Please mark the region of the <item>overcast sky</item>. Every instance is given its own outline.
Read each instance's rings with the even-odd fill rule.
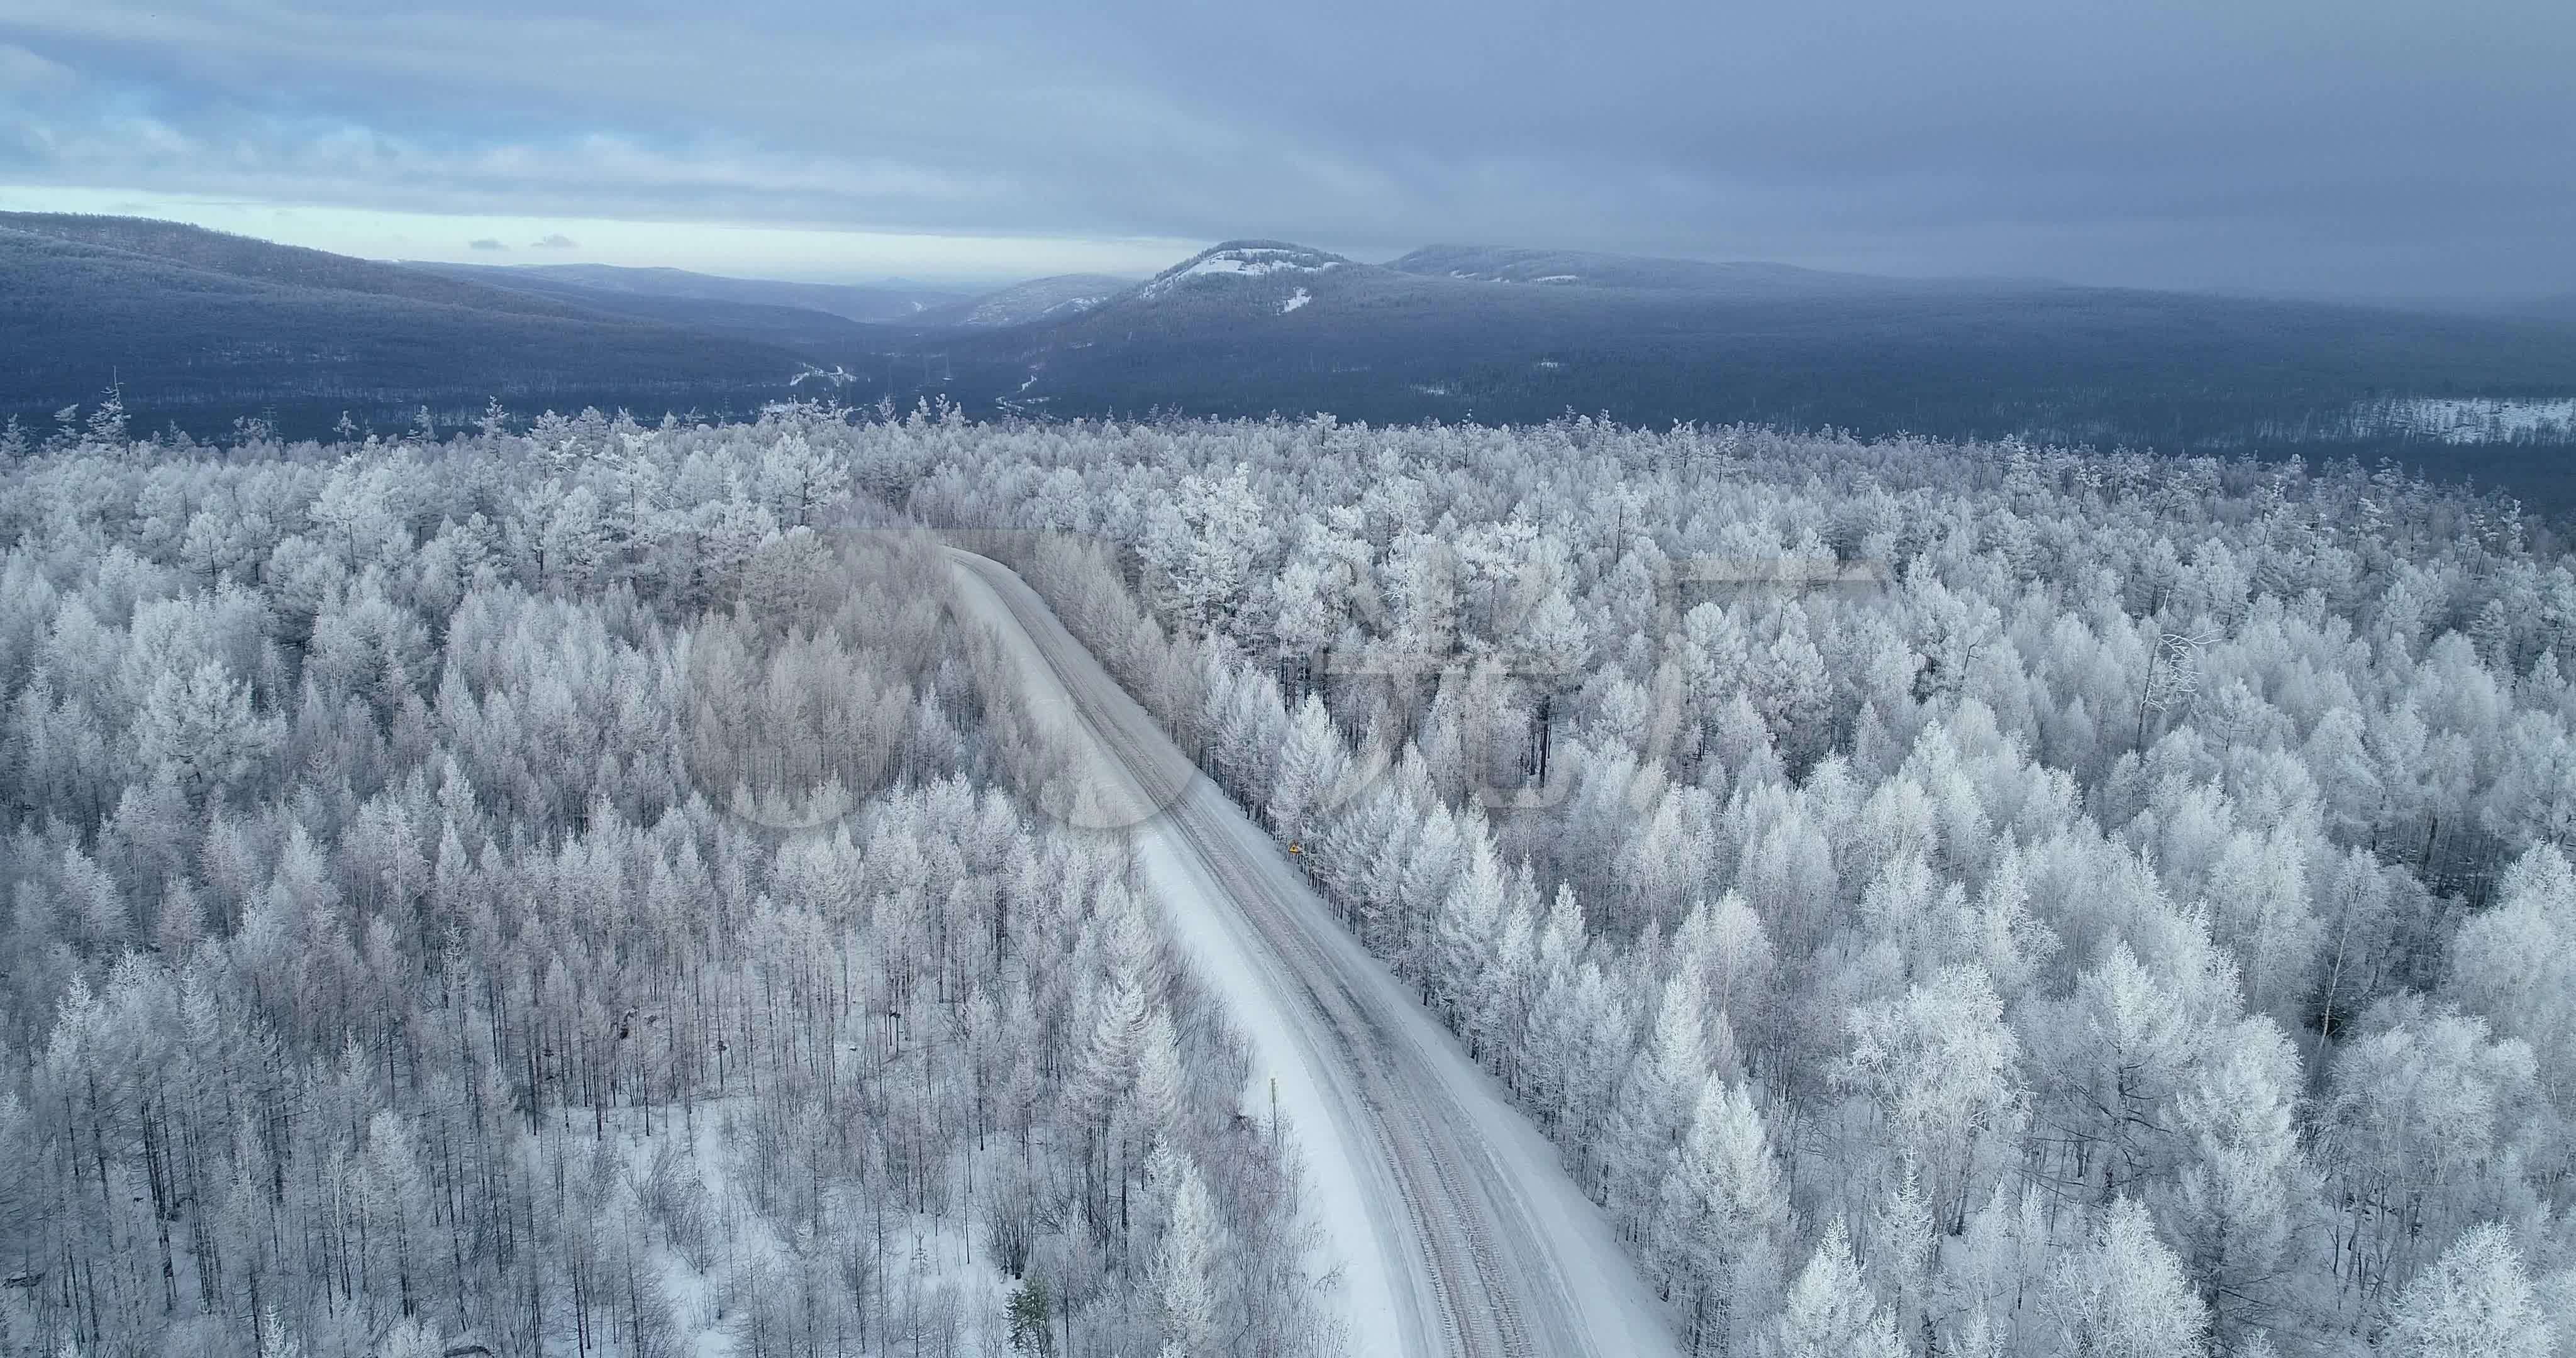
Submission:
[[[1431,241],[1567,246],[1922,274],[2004,273],[2112,283],[2378,296],[2535,294],[2576,288],[2576,12],[2571,0],[1590,0],[1302,0],[1278,4],[887,4],[829,0],[197,0],[0,0],[0,207],[145,211],[358,254],[512,262],[588,259],[810,277],[980,278],[1082,269],[1143,273],[1217,238],[1277,235],[1376,259]]]

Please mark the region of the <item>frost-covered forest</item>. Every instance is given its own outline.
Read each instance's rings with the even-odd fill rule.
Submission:
[[[1299,849],[1350,924],[1510,1087],[1609,1211],[1698,1352],[1734,1354],[2512,1354],[2576,1345],[2569,1118],[2576,1115],[2576,746],[2576,579],[2543,524],[2385,471],[1784,437],[1748,430],[1633,432],[1577,420],[1526,430],[1265,424],[1092,430],[871,427],[848,435],[861,478],[934,523],[1040,526],[1095,537],[1029,572],[1233,790]],[[1133,549],[1151,627],[1119,615],[1110,543]]]
[[[436,443],[281,447],[254,429],[227,451],[129,441],[109,406],[84,431],[0,469],[0,665],[7,977],[0,994],[0,1353],[38,1355],[896,1355],[1335,1351],[1292,1144],[1240,1100],[1243,1044],[1182,969],[1117,837],[1072,829],[1041,809],[1065,789],[973,631],[948,624],[942,563],[852,498],[847,451],[784,428],[650,432],[594,416]]]
[[[731,428],[551,416],[450,438],[341,445],[134,443],[109,410],[0,472],[0,641],[9,923],[0,1137],[0,1312],[11,1353],[609,1353],[1310,1353],[1334,1343],[1292,1147],[1246,1095],[1242,1045],[1173,953],[1117,839],[1060,824],[1046,741],[944,609],[921,524],[1014,562],[1505,1086],[1610,1215],[1692,1351],[1732,1355],[2576,1354],[2576,745],[2576,574],[2546,524],[2385,471],[1563,422],[1519,429],[1302,422],[1016,425],[801,409]]]

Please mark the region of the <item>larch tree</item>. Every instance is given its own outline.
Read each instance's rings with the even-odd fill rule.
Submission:
[[[1296,844],[1310,837],[1318,820],[1338,810],[1350,792],[1347,782],[1349,763],[1344,744],[1320,698],[1310,693],[1298,703],[1288,724],[1265,811],[1272,831],[1284,840]]]
[[[1171,1164],[1169,1221],[1153,1271],[1165,1352],[1191,1358],[1210,1358],[1224,1351],[1219,1274],[1227,1244],[1203,1179],[1195,1164],[1183,1159]]]
[[[1779,1287],[1790,1220],[1786,1185],[1762,1115],[1742,1085],[1711,1077],[1705,1085],[1663,1185],[1656,1234],[1692,1351],[1724,1355],[1750,1352]]]

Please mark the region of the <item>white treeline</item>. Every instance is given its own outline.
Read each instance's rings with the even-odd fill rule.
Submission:
[[[1051,528],[1089,539],[1028,551],[1032,577],[1216,775],[1296,848],[1329,898],[1561,1144],[1703,1354],[2576,1354],[2576,880],[2567,857],[2576,829],[2576,580],[2559,540],[2504,502],[2443,492],[2391,472],[1687,429],[1651,434],[1569,419],[1538,429],[1373,429],[1312,422],[989,428],[914,419],[840,432],[859,478],[933,523]]]
[[[0,471],[0,1262],[0,1355],[599,1355],[1330,1354],[1339,1348],[1291,1147],[1245,1097],[1248,1061],[1216,1002],[1185,975],[1118,837],[1068,828],[1038,809],[1062,790],[977,635],[945,617],[946,564],[854,488],[847,428],[803,419],[746,429],[650,428],[591,414],[446,441],[215,448],[127,439],[111,411]]]

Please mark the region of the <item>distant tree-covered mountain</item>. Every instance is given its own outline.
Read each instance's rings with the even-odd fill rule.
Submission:
[[[2393,396],[2553,399],[2576,393],[2576,329],[2541,322],[2012,280],[1914,282],[1786,269],[1545,252],[1435,248],[1379,267],[1280,241],[1238,241],[1210,250],[1079,316],[971,337],[938,336],[940,380],[891,393],[901,400],[936,387],[975,405],[1063,415],[1159,409],[1215,414],[1328,412],[1371,421],[1544,419],[1573,408],[1643,424],[1739,421],[1956,437],[2016,436],[2105,447],[2406,456],[2448,473],[2559,482],[2561,457],[2518,446],[2430,445],[2406,429],[2365,427],[2354,412]]]
[[[117,385],[138,416],[197,424],[273,409],[290,422],[326,424],[343,409],[371,422],[397,417],[424,403],[441,412],[473,408],[494,397],[522,406],[749,407],[785,395],[806,361],[781,347],[585,309],[560,299],[173,224],[130,219],[0,214],[0,353],[0,412],[43,413]]]
[[[537,269],[410,261],[406,267],[508,291],[556,300],[586,311],[682,327],[782,347],[815,364],[845,363],[913,342],[926,325],[893,323],[882,325],[851,320],[843,315],[802,306],[602,288],[571,282]]]
[[[505,296],[377,262],[155,219],[78,214],[0,213],[0,229],[151,259],[166,265],[273,285],[465,307],[473,310],[556,317],[581,315],[576,308],[523,297]]]
[[[1097,274],[1065,274],[1034,279],[986,294],[970,301],[922,312],[916,319],[924,323],[977,327],[1015,326],[1053,319],[1062,319],[1100,305],[1135,286],[1135,279]]]
[[[1136,284],[1093,275],[1039,279],[978,298],[932,296],[598,266],[394,266],[136,219],[0,215],[0,343],[24,359],[0,370],[0,410],[47,413],[120,381],[138,413],[202,424],[275,408],[283,424],[481,406],[739,410],[787,395],[901,403],[946,397],[973,413],[1056,418],[1159,410],[1217,415],[1333,413],[1351,421],[1541,421],[1573,409],[1640,425],[1734,422],[2190,452],[2395,456],[2441,475],[2503,483],[2535,500],[2576,505],[2568,400],[2576,395],[2576,326],[2534,315],[2501,317],[2009,280],[1901,280],[1788,268],[1519,249],[1435,245],[1380,266],[1281,241],[1229,241]]]
[[[598,290],[654,296],[798,307],[861,322],[898,322],[916,319],[924,312],[974,301],[976,294],[968,291],[900,285],[847,285],[728,277],[668,268],[639,268],[592,264],[528,265],[514,271]]]

